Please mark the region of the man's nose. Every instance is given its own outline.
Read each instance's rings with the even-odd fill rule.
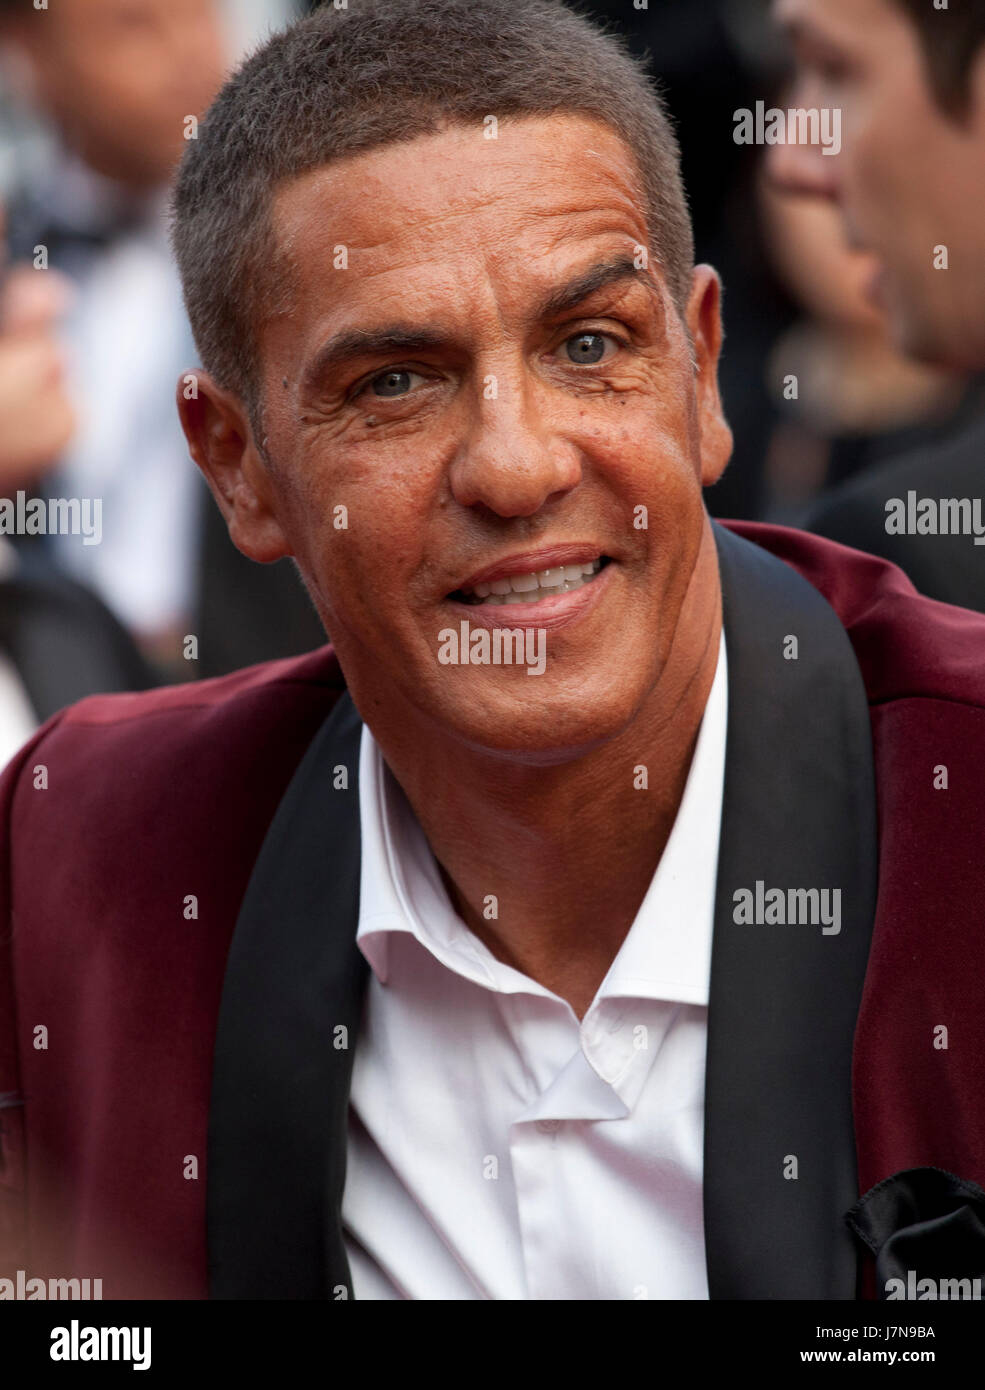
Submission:
[[[770,183],[778,190],[783,192],[823,197],[833,200],[837,198],[837,183],[839,156],[825,155],[818,144],[791,142],[768,146],[765,157],[765,170]]]
[[[450,471],[451,490],[458,504],[468,507],[482,505],[503,518],[536,514],[554,495],[562,495],[578,485],[582,472],[578,447],[554,433],[538,405],[537,394],[519,385],[500,383],[493,398],[486,398],[487,384],[474,412],[473,422]]]

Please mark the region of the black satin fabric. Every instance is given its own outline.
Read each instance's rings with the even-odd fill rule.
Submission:
[[[845,1216],[855,1235],[874,1255],[877,1296],[886,1300],[888,1280],[902,1280],[909,1297],[919,1296],[911,1291],[922,1280],[980,1280],[985,1294],[985,1191],[975,1183],[938,1168],[920,1167],[898,1172],[874,1186]]]

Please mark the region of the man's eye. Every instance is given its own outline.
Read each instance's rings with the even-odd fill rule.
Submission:
[[[846,82],[850,74],[849,68],[843,63],[836,60],[831,60],[817,66],[816,70],[820,81],[829,86],[837,86]]]
[[[413,378],[423,379],[420,374],[406,369],[391,369],[374,378],[366,385],[376,397],[389,398],[396,397],[407,393],[411,388]]]
[[[566,340],[563,346],[570,360],[575,363],[592,365],[602,360],[605,354],[606,343],[612,341],[607,335],[594,332],[581,332]]]
[[[811,82],[834,85],[847,80],[851,72],[850,65],[844,55],[826,48],[821,50],[810,46],[797,56],[797,75],[803,84]],[[791,100],[790,105],[797,104]]]
[[[816,93],[816,89],[834,85],[845,79],[846,69],[844,65],[834,60],[822,60],[814,59],[801,65],[798,70],[796,88],[796,92],[790,95],[789,105],[804,104]]]

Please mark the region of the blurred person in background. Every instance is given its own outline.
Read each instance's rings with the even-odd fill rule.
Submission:
[[[55,711],[89,694],[147,688],[151,675],[125,632],[99,600],[81,585],[55,574],[31,556],[18,552],[7,537],[0,533],[0,768],[36,727]],[[43,276],[24,265],[12,268],[0,286],[0,497],[9,498],[45,474],[66,444],[76,424],[65,389],[62,356],[53,329],[69,298],[68,286],[56,273]],[[67,538],[79,546],[78,535]]]
[[[14,176],[9,208],[11,249],[38,264],[38,250],[73,282],[76,293],[65,331],[69,353],[69,385],[77,422],[49,484],[62,496],[102,498],[104,525],[102,544],[83,550],[69,537],[47,537],[41,545],[50,564],[92,586],[136,637],[147,654],[173,679],[216,674],[256,660],[302,651],[324,640],[316,617],[290,565],[258,569],[245,563],[218,524],[188,454],[173,408],[173,382],[191,350],[191,338],[166,238],[167,193],[173,169],[226,70],[230,45],[218,0],[64,0],[40,12],[27,0],[0,0],[0,43],[13,95],[43,118],[51,137],[41,158],[35,146]],[[183,637],[192,632],[198,639],[197,660],[185,660]]]
[[[956,371],[985,372],[985,81],[985,0],[964,0],[941,10],[923,0],[775,0],[772,12],[792,43],[797,75],[789,106],[841,110],[841,150],[826,157],[818,145],[773,145],[767,153],[770,174],[780,189],[829,200],[839,210],[850,244],[873,258],[865,292],[884,312],[898,348],[921,359]],[[870,469],[826,499],[809,521],[813,529],[836,540],[887,557],[906,571],[919,589],[933,598],[985,611],[985,563],[972,531],[939,533],[954,524],[939,501],[963,503],[962,528],[981,504],[985,454],[985,412],[979,408],[951,440]]]
[[[937,442],[955,428],[956,419],[972,418],[983,405],[981,382],[965,373],[921,362],[902,353],[891,336],[885,313],[865,291],[875,265],[873,257],[848,245],[839,214],[827,200],[787,194],[761,176],[757,191],[765,245],[776,274],[801,312],[777,337],[767,361],[767,379],[778,417],[765,454],[765,505],[770,519],[798,526],[819,493],[911,448]]]

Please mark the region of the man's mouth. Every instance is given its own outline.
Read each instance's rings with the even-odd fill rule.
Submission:
[[[506,606],[536,603],[546,598],[574,591],[591,583],[602,569],[610,562],[609,557],[601,556],[593,560],[577,563],[562,564],[540,570],[512,573],[457,590],[449,595],[450,599],[470,606]]]

